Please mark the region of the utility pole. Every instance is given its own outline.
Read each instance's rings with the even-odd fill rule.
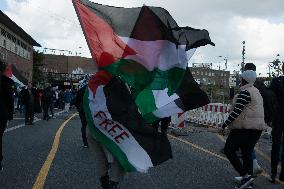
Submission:
[[[245,59],[245,41],[243,41],[242,44],[243,44],[242,57],[241,70],[242,73],[244,71]]]

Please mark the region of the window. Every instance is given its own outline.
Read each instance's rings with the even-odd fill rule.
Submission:
[[[6,40],[4,38],[3,45],[6,49]]]
[[[203,72],[201,70],[201,75],[203,75]]]
[[[3,29],[1,27],[1,35],[5,37],[6,37],[6,33],[8,33]]]
[[[7,33],[7,37],[10,41],[12,38],[12,37],[10,33]]]

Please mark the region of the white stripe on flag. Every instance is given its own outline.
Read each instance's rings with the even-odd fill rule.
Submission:
[[[184,111],[178,107],[174,101],[160,108],[153,112],[153,114],[157,117],[161,118],[166,117],[168,117],[174,114],[178,113],[182,113]]]
[[[112,120],[112,122],[113,122],[118,125],[121,129],[117,129],[116,131],[112,132],[108,131],[111,129],[105,129],[105,127],[99,125],[106,120],[106,119],[94,116],[92,116],[95,126],[106,136],[111,140],[124,152],[128,159],[129,163],[133,165],[136,169],[138,171],[143,172],[147,172],[148,169],[153,166],[152,162],[149,156],[146,151],[142,148],[131,134],[124,126]],[[106,105],[106,98],[103,90],[103,86],[99,86],[96,91],[96,94],[94,98],[91,90],[89,88],[89,107],[91,111],[92,115],[96,115],[97,113],[101,111],[105,114],[107,119],[111,120],[111,115],[110,115]],[[127,133],[127,137],[125,137],[118,142],[115,138],[120,133],[117,131],[123,131]]]
[[[187,65],[188,65],[188,61],[194,53],[196,49],[190,49],[189,51],[185,51],[185,45],[179,45],[177,49],[176,44],[166,40],[144,41],[139,40],[131,38],[118,36],[120,39],[130,47],[136,51],[137,55],[129,55],[124,58],[134,60],[139,63],[146,67],[149,71],[153,71],[156,68],[165,71],[175,67],[186,69]]]
[[[170,96],[167,94],[168,90],[168,88],[167,88],[163,90],[154,90],[152,91],[154,99],[155,99],[155,103],[157,108],[158,109],[170,103],[179,98],[179,97],[175,92],[174,94]]]

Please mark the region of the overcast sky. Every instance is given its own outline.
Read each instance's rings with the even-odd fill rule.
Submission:
[[[143,0],[91,0],[98,3],[116,6],[131,7],[143,6],[143,4],[151,6],[159,6],[167,9],[180,26],[188,26],[200,29],[205,29],[209,31],[211,39],[216,45],[215,47],[210,46],[200,47],[190,61],[200,63],[204,62],[208,63],[212,62],[215,69],[220,65],[222,70],[224,67],[224,57],[228,59],[229,70],[240,70],[238,65],[242,60],[242,41],[246,40],[246,62],[252,62],[256,64],[258,73],[267,74],[267,63],[275,59],[277,54],[280,54],[280,59],[284,61],[284,0]],[[71,0],[0,0],[0,9],[4,12],[44,47],[70,50],[74,52],[81,52],[83,56],[90,57],[90,53],[73,7]]]

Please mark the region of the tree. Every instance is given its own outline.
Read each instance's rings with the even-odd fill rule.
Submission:
[[[43,62],[44,58],[44,56],[42,52],[34,51],[33,52],[33,82],[34,84],[38,84],[42,83],[43,84],[45,82],[46,78],[44,74],[41,70],[40,67],[44,65],[42,62]]]
[[[268,77],[277,77],[281,74],[282,70],[281,67],[283,63],[284,65],[284,61],[281,62],[278,58],[274,60],[268,64],[269,71],[268,75],[270,76]]]

